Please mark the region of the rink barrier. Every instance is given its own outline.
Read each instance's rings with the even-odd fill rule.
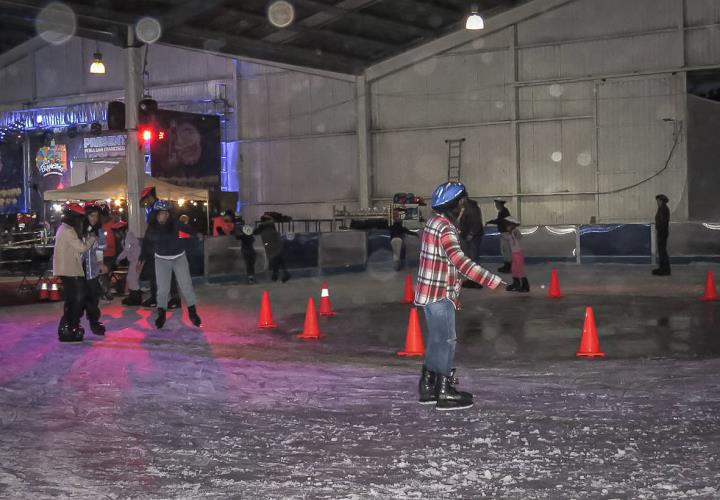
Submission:
[[[653,224],[598,224],[592,225],[527,226],[520,228],[523,235],[522,246],[528,263],[545,263],[560,262],[649,264],[655,261],[655,229]],[[317,276],[323,274],[392,268],[392,250],[389,230],[357,230],[326,233],[289,233],[282,236],[286,252],[286,263],[294,276]],[[720,224],[693,222],[671,223],[669,251],[673,263],[720,262]],[[217,282],[237,280],[245,276],[245,265],[240,249],[240,241],[230,236],[204,239],[204,277],[210,281]],[[480,262],[501,262],[499,237],[496,227],[487,226],[480,250]],[[406,266],[415,267],[419,261],[420,237],[405,236],[404,260]],[[267,272],[267,262],[262,242],[256,237],[256,274]]]

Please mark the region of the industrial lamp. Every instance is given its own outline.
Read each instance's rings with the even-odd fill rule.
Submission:
[[[479,12],[478,6],[474,4],[471,9],[471,13],[467,18],[465,27],[469,30],[480,30],[484,29],[484,21]]]
[[[102,60],[102,53],[96,51],[93,56],[93,61],[90,67],[90,74],[106,74],[106,69],[104,64]]]

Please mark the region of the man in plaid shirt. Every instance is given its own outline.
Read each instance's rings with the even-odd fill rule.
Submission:
[[[454,389],[456,383],[453,366],[456,342],[455,321],[455,311],[460,308],[459,297],[462,283],[459,274],[491,289],[497,288],[503,281],[465,256],[461,249],[456,224],[467,193],[463,183],[449,182],[439,185],[432,197],[432,207],[436,214],[426,222],[423,235],[415,299],[416,306],[423,306],[428,326],[428,346],[419,386],[420,404],[436,404],[437,410],[453,410],[469,408],[473,405],[472,394]]]

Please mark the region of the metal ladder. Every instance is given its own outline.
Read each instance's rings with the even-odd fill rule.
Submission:
[[[445,141],[448,146],[448,182],[460,182],[462,159],[462,145],[465,141],[465,137],[460,139],[449,139]]]

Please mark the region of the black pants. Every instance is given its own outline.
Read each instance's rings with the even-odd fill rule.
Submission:
[[[100,297],[102,296],[103,292],[102,287],[99,281],[99,277],[94,279],[86,280],[86,291],[84,303],[85,314],[88,320],[91,324],[95,324],[100,321],[101,313],[99,306]]]
[[[668,235],[658,234],[657,237],[657,245],[659,265],[659,269],[663,271],[670,271],[670,261],[667,249]]]
[[[60,276],[63,285],[64,305],[64,313],[60,323],[66,322],[72,330],[78,327],[85,307],[85,303],[87,287],[85,277],[72,277]]]
[[[256,255],[254,251],[252,253],[248,252],[247,253],[243,252],[243,257],[245,261],[246,267],[246,273],[248,277],[255,275],[255,269]]]
[[[272,278],[277,279],[279,271],[282,270],[285,277],[289,274],[287,270],[285,262],[284,255],[281,254],[272,258],[271,258],[269,263],[272,271]]]
[[[480,253],[480,249],[483,237],[483,234],[479,234],[468,240],[463,238],[461,241],[461,248],[468,258],[477,263],[479,258]]]

